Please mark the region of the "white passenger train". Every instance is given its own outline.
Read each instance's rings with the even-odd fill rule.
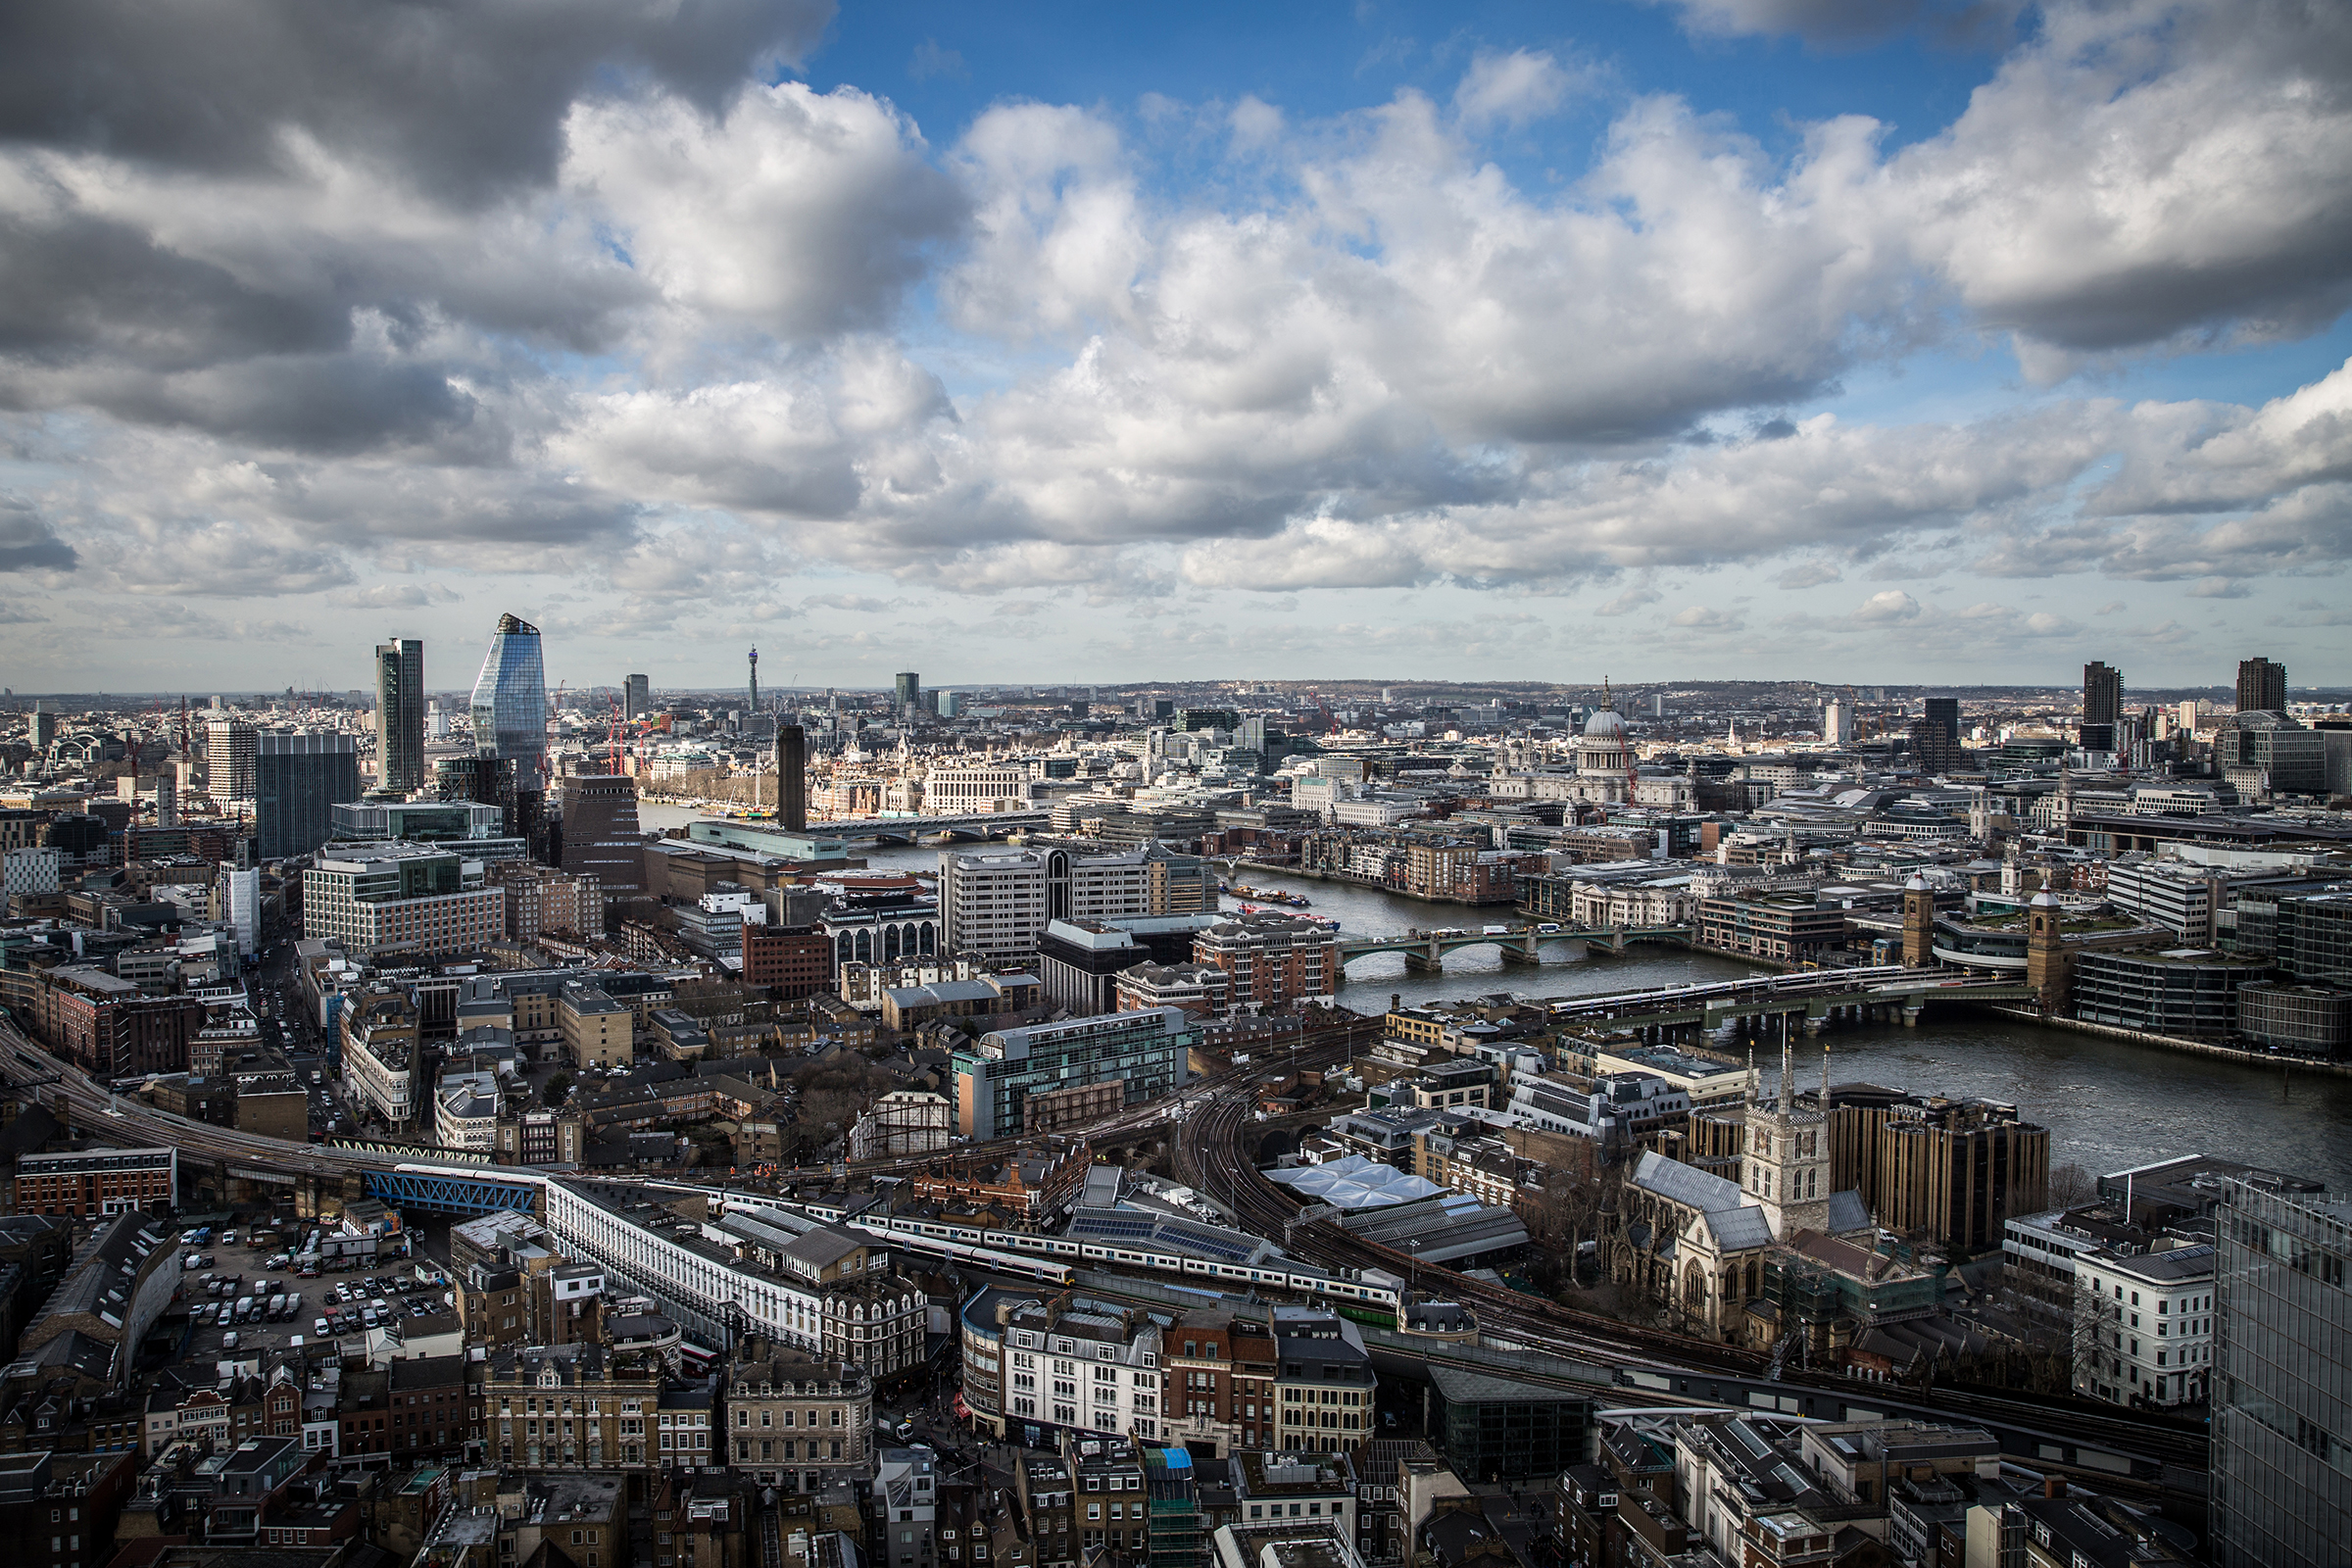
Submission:
[[[1148,1245],[959,1226],[906,1216],[849,1213],[836,1205],[797,1203],[768,1194],[660,1180],[637,1180],[624,1185],[700,1195],[725,1207],[782,1210],[862,1231],[910,1251],[1059,1286],[1073,1285],[1077,1270],[1090,1266],[1135,1269],[1209,1284],[1276,1291],[1394,1311],[1403,1282],[1380,1270],[1333,1271],[1289,1258],[1244,1263],[1191,1255]],[[457,1176],[545,1187],[552,1178],[531,1169],[502,1166],[489,1170],[418,1162],[395,1167],[402,1172]]]

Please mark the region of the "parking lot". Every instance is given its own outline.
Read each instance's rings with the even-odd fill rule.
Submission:
[[[190,1330],[183,1358],[201,1364],[226,1358],[247,1359],[294,1345],[361,1339],[370,1329],[380,1329],[399,1341],[416,1323],[448,1314],[447,1286],[419,1282],[413,1265],[403,1259],[349,1272],[324,1272],[313,1278],[300,1278],[276,1233],[265,1232],[263,1245],[253,1245],[247,1234],[231,1230],[216,1231],[209,1241],[193,1241],[194,1232],[183,1231],[177,1244],[181,1264],[180,1298],[189,1313]]]

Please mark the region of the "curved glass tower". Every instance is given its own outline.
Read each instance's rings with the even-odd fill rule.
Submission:
[[[544,790],[547,704],[539,629],[510,613],[501,616],[471,697],[471,720],[477,756],[513,762],[517,791]]]

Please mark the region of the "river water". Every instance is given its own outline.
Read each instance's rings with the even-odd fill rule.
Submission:
[[[2270,1070],[1996,1018],[1930,1013],[1922,1025],[1846,1027],[1796,1047],[1799,1084],[1819,1083],[1822,1049],[1831,1051],[1836,1081],[1867,1081],[1915,1093],[1980,1097],[2010,1103],[2052,1131],[2052,1164],[2077,1162],[2097,1174],[2180,1155],[2208,1153],[2305,1175],[2352,1192],[2352,1078]],[[1400,955],[1370,955],[1349,965],[1340,1000],[1360,1013],[1383,1010],[1394,994],[1409,1004],[1509,992],[1528,998],[1566,997],[1753,975],[1752,966],[1702,954],[1636,946],[1623,958],[1560,942],[1545,945],[1541,968],[1505,967],[1494,950],[1473,949],[1446,956],[1444,975],[1406,975]],[[1316,913],[1338,918],[1347,935],[1381,935],[1444,925],[1466,927],[1513,918],[1507,910],[1426,904],[1367,888],[1244,869],[1236,880],[1302,895]],[[938,850],[904,846],[867,851],[870,865],[936,871]],[[639,808],[648,829],[676,825],[704,813],[650,804]],[[1769,1094],[1779,1063],[1767,1061],[1764,1084]]]

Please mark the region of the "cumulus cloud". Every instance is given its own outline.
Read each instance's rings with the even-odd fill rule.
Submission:
[[[1117,106],[997,102],[941,149],[875,92],[773,80],[829,15],[786,0],[599,0],[462,15],[395,2],[357,16],[249,0],[139,28],[100,1],[0,22],[0,449],[23,508],[0,513],[0,561],[161,598],[331,594],[354,609],[427,589],[369,576],[528,571],[590,586],[622,628],[674,627],[702,590],[735,619],[823,605],[777,585],[813,563],[981,596],[1074,587],[1090,601],[1180,591],[1606,586],[1605,617],[1659,602],[1624,574],[1739,564],[1791,591],[1935,571],[2181,581],[2214,598],[2274,570],[2332,571],[2352,561],[2352,367],[2265,405],[2051,397],[2025,414],[1897,425],[1807,412],[1850,374],[1986,334],[2009,337],[2034,372],[2308,330],[2352,299],[2352,24],[2343,8],[2161,0],[2052,4],[1951,122],[1892,150],[1885,126],[1855,116],[1809,124],[1784,153],[1673,97],[1625,98],[1588,166],[1546,188],[1521,188],[1479,146],[1490,131],[1532,135],[1581,88],[1580,68],[1533,49],[1476,55],[1446,103],[1417,93],[1308,124],[1255,98],[1127,118]],[[1690,29],[1835,44],[2006,9],[1811,0],[1687,0]],[[1249,192],[1168,189],[1158,135],[1228,149]],[[1944,622],[1892,591],[1813,628],[1838,634]],[[2002,612],[2015,635],[2062,636],[2063,619]],[[1739,614],[1693,605],[1671,624],[1726,630]]]
[[[1455,113],[1465,126],[1474,129],[1495,124],[1520,125],[1558,111],[1572,87],[1571,76],[1547,51],[1517,50],[1506,53],[1481,51],[1458,84],[1453,99]]]
[[[632,268],[699,320],[737,320],[784,338],[817,337],[887,322],[903,291],[924,272],[924,250],[958,230],[964,199],[923,157],[920,136],[889,104],[850,87],[820,94],[790,82],[746,90],[715,118],[685,98],[668,95],[583,103],[567,118],[564,184],[595,199]]]
[[[1712,631],[1737,630],[1742,622],[1736,612],[1728,612],[1704,606],[1692,605],[1678,612],[1670,617],[1669,624],[1679,628]]]
[[[1870,596],[1853,613],[1853,618],[1861,624],[1885,624],[1914,619],[1921,613],[1921,605],[1909,594],[1899,590],[1888,590]]]

